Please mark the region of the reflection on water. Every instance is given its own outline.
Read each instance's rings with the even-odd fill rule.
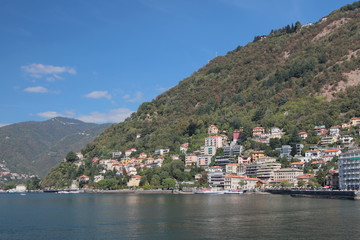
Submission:
[[[271,195],[148,195],[127,194],[28,194],[24,196],[16,194],[0,194],[0,239],[118,239],[122,238],[139,239],[345,239],[355,239],[360,235],[360,230],[356,226],[360,218],[360,201],[299,198],[293,198],[289,196]]]

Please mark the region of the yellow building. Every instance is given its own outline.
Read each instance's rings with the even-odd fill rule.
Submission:
[[[252,153],[252,158],[255,163],[259,158],[266,156],[265,155],[263,151],[255,151],[253,152]]]
[[[133,176],[132,176],[127,184],[128,187],[134,187],[139,186],[141,178],[141,176],[139,175],[135,175]]]

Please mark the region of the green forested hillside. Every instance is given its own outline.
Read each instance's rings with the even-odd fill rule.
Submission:
[[[8,168],[13,172],[37,174],[42,176],[52,167],[59,163],[69,151],[79,151],[83,145],[91,141],[94,137],[100,134],[105,128],[110,126],[110,124],[103,125],[99,125],[91,123],[85,123],[77,120],[58,117],[42,122],[25,122],[10,125],[0,128],[0,162],[5,161]]]
[[[178,150],[180,143],[190,142],[190,150],[194,150],[203,143],[203,137],[209,124],[214,124],[227,133],[244,126],[245,133],[244,137],[249,136],[252,127],[260,125],[265,127],[278,126],[286,131],[295,130],[309,131],[317,124],[333,125],[348,120],[352,116],[360,116],[360,99],[359,94],[360,70],[360,20],[359,1],[331,13],[330,15],[309,26],[303,26],[299,23],[277,30],[273,30],[265,38],[255,37],[254,41],[243,47],[241,46],[221,57],[217,57],[173,88],[162,94],[152,101],[143,103],[135,114],[122,123],[116,124],[109,128],[93,142],[85,146],[82,151],[89,156],[108,156],[114,150],[125,150],[134,147],[140,152],[151,152],[157,148],[169,148],[174,151]],[[136,138],[136,133],[141,133],[141,138]]]

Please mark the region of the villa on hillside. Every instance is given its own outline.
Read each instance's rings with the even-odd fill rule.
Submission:
[[[208,134],[210,135],[214,135],[218,134],[219,130],[218,127],[217,127],[214,125],[210,125],[208,128]]]

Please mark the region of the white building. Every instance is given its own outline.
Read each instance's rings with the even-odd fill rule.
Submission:
[[[343,190],[359,190],[360,188],[360,150],[353,150],[355,151],[350,151],[340,155],[338,162],[339,164],[339,188]]]
[[[208,184],[213,186],[220,187],[224,187],[224,180],[225,174],[220,166],[215,166],[211,168],[210,167],[208,174]]]

